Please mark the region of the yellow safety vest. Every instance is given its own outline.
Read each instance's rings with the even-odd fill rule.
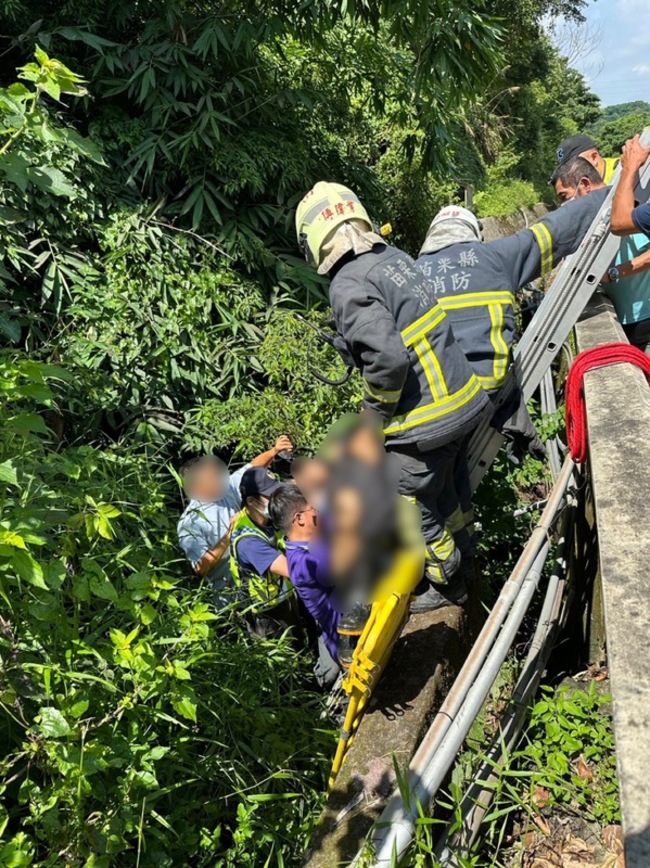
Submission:
[[[603,182],[608,185],[612,182],[613,176],[620,160],[620,158],[613,158],[604,158],[605,167],[603,177]]]
[[[235,585],[240,591],[245,592],[255,606],[261,610],[275,606],[289,597],[293,591],[293,587],[288,579],[269,570],[262,576],[241,566],[237,558],[237,550],[239,542],[245,538],[256,537],[271,545],[268,535],[257,525],[253,521],[246,512],[242,511],[237,518],[233,526],[230,544],[231,549],[230,562],[231,574]],[[284,543],[281,534],[276,533],[274,541],[280,555],[284,550]]]

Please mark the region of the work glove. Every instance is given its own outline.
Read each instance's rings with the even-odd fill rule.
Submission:
[[[331,340],[331,344],[338,353],[347,367],[355,367],[355,362],[350,352],[344,339],[337,333]]]
[[[547,456],[545,445],[537,433],[527,408],[522,399],[521,393],[517,392],[505,405],[498,410],[490,423],[501,432],[506,440],[506,449],[509,460],[514,464],[518,466],[527,454],[540,461],[546,460]]]
[[[530,454],[534,458],[543,462],[547,457],[547,453],[544,444],[539,436],[536,432],[531,436],[519,431],[505,431],[504,429],[503,433],[506,440],[506,452],[509,460],[517,466],[521,464],[526,454]]]

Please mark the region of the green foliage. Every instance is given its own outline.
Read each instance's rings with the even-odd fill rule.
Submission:
[[[495,771],[495,780],[488,785],[493,791],[492,800],[481,824],[481,834],[469,853],[455,854],[455,861],[464,868],[510,865],[518,850],[513,853],[513,821],[525,830],[529,822],[542,815],[574,815],[604,826],[621,822],[610,705],[611,697],[600,693],[596,681],[591,681],[587,690],[564,686],[556,690],[548,686],[541,687],[541,698],[530,709],[520,745],[505,756],[504,761]],[[453,834],[463,823],[461,802],[480,762],[485,760],[485,741],[494,733],[486,733],[461,756],[452,772],[452,780],[445,795],[438,796],[436,803],[442,813],[432,817],[421,816],[416,823],[415,845],[405,864],[414,868],[437,863],[432,859],[442,823],[448,823],[447,832],[453,845]],[[512,678],[513,671],[506,661],[506,678]]]
[[[15,350],[0,352],[0,595],[4,606],[0,624],[0,860],[1,864],[170,865],[283,865],[299,859],[321,796],[332,735],[319,728],[319,700],[305,689],[305,663],[286,642],[253,642],[226,616],[212,614],[209,590],[191,579],[176,547],[177,492],[166,469],[170,445],[250,456],[283,429],[303,446],[316,446],[330,422],[361,398],[358,377],[337,389],[317,383],[308,368],[339,377],[344,367],[293,313],[320,320],[325,284],[296,254],[292,220],[296,199],[319,178],[336,178],[354,187],[379,219],[396,223],[396,240],[414,252],[437,207],[462,196],[462,185],[487,183],[484,199],[517,201],[517,172],[535,181],[521,158],[543,142],[540,170],[555,132],[571,123],[558,95],[567,81],[585,118],[594,102],[540,39],[536,29],[542,15],[579,14],[581,0],[522,0],[513,5],[443,0],[344,4],[327,2],[199,4],[80,0],[74,4],[11,0],[0,9],[1,30],[7,38],[0,95],[0,333]],[[514,555],[506,540],[507,497],[496,511],[485,488],[484,533],[500,535],[504,564]],[[501,74],[504,48],[515,45],[527,93],[521,95],[515,73]],[[515,146],[489,174],[511,125],[502,114],[514,115]],[[551,100],[542,81],[555,62],[558,82]],[[525,125],[541,114],[538,139],[525,140]]]
[[[594,124],[594,128],[601,124],[605,124],[619,119],[626,115],[637,113],[650,112],[650,103],[640,100],[629,102],[603,107],[600,119],[599,124]]]
[[[309,448],[317,447],[330,424],[346,409],[358,406],[362,397],[361,381],[356,371],[346,385],[333,387],[321,384],[310,371],[310,367],[331,379],[340,378],[345,372],[345,366],[335,351],[319,341],[311,328],[287,311],[278,310],[271,316],[257,357],[268,386],[258,392],[244,388],[228,401],[208,400],[190,416],[184,433],[186,442],[194,449],[232,451],[241,457],[262,451],[281,432],[289,434],[297,445]],[[315,324],[319,321],[318,315],[315,311],[309,319]]]
[[[483,217],[491,216],[497,217],[510,215],[522,208],[530,208],[538,202],[539,196],[537,191],[530,182],[514,178],[509,180],[492,182],[475,195],[476,212],[478,216]]]
[[[212,614],[208,590],[184,581],[175,544],[175,516],[170,513],[170,478],[152,469],[156,457],[120,448],[102,450],[84,446],[53,451],[42,411],[53,406],[66,380],[65,372],[5,353],[0,358],[3,387],[0,402],[0,511],[0,594],[5,605],[0,623],[0,719],[3,864],[52,865],[52,853],[65,853],[69,864],[210,865],[280,864],[300,851],[321,786],[331,737],[317,728],[318,699],[304,690],[304,664],[287,642],[255,642],[225,617]]]
[[[565,686],[555,692],[549,687],[542,687],[543,696],[532,709],[526,735],[528,743],[519,756],[522,766],[531,770],[530,785],[532,794],[538,786],[548,791],[548,805],[566,805],[605,825],[620,821],[620,815],[611,714],[604,713],[602,709],[611,702],[611,697],[599,694],[596,681],[591,681],[588,690],[575,690]]]
[[[84,271],[91,271],[86,259],[78,253],[85,232],[73,240],[69,231],[61,231],[52,237],[51,224],[64,225],[73,199],[83,215],[87,197],[77,179],[82,164],[88,161],[103,162],[98,149],[74,130],[60,124],[44,103],[44,95],[57,100],[64,94],[80,97],[86,94],[81,78],[37,47],[35,55],[36,61],[19,69],[19,77],[31,86],[18,82],[0,91],[0,135],[3,139],[0,148],[0,239],[5,264],[0,263],[0,330],[8,341],[18,343],[24,325],[30,325],[28,340],[39,332],[37,310],[47,302],[55,314],[59,313],[64,295]],[[33,298],[31,281],[35,277],[39,300]]]
[[[501,78],[495,80],[486,102],[487,116],[482,118],[482,129],[495,130],[502,141],[507,141],[510,151],[518,159],[507,174],[508,179],[529,181],[537,192],[536,200],[553,201],[548,181],[556,162],[556,150],[560,141],[567,136],[581,131],[600,116],[599,99],[588,87],[582,75],[572,68],[537,25],[533,4],[524,3],[515,7],[509,50],[510,64]],[[510,192],[514,199],[528,196],[531,188],[519,188]],[[492,145],[493,155],[491,161],[500,156],[500,149]],[[583,4],[569,4],[578,12]],[[509,7],[503,14],[512,15]],[[484,209],[483,214],[493,213]]]
[[[592,129],[596,141],[602,154],[606,156],[620,156],[621,150],[627,139],[642,131],[646,127],[650,125],[650,107],[644,110],[635,111],[621,116],[617,119],[595,125]]]
[[[266,318],[266,306],[259,286],[234,272],[217,252],[195,252],[183,236],[172,240],[156,223],[118,212],[112,215],[102,239],[104,266],[102,278],[79,287],[67,311],[76,323],[75,331],[65,331],[58,345],[59,360],[81,372],[72,404],[67,405],[72,412],[80,412],[85,402],[87,431],[98,430],[104,417],[116,431],[134,427],[142,437],[178,436],[183,424],[183,411],[209,397],[245,390],[252,374],[260,369],[255,356]],[[124,223],[129,225],[128,250],[124,249]]]

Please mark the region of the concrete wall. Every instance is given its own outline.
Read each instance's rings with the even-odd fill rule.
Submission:
[[[482,219],[484,239],[486,241],[490,241],[513,234],[522,229],[526,228],[544,216],[549,210],[546,205],[539,203],[532,208],[520,209],[512,214],[504,217],[490,217]]]
[[[650,389],[642,370],[630,364],[614,364],[585,374],[584,384],[589,440],[589,465],[598,529],[600,564],[616,745],[627,868],[648,868],[650,864],[650,649],[650,567]],[[596,294],[575,329],[579,350],[626,340],[610,301]]]

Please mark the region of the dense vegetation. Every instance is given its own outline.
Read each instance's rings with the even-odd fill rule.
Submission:
[[[393,221],[396,241],[415,251],[434,210],[473,185],[482,214],[512,209],[543,196],[556,141],[598,117],[597,101],[539,28],[545,16],[580,16],[581,0],[519,0],[502,4],[439,0],[376,3],[166,2],[7,0],[0,10],[3,62],[0,78],[0,367],[0,498],[0,707],[0,864],[14,866],[295,865],[319,801],[333,737],[306,679],[307,665],[286,643],[255,643],[211,612],[209,593],[190,576],[175,545],[175,520],[181,505],[172,469],[182,452],[216,449],[226,457],[250,455],[283,429],[303,445],[315,445],[330,420],[359,397],[355,378],[339,392],[320,385],[309,374],[310,363],[334,374],[341,365],[292,314],[299,310],[316,321],[323,317],[323,283],[296,257],[291,209],[304,190],[324,175],[356,187],[379,221]]]
[[[604,108],[600,117],[597,121],[587,128],[587,132],[591,133],[601,148],[602,153],[608,156],[617,156],[626,140],[650,124],[650,103],[642,101],[634,101]]]

